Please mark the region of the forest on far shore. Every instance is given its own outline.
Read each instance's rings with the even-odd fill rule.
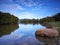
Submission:
[[[50,17],[46,17],[41,19],[17,19],[19,18],[15,16],[10,14],[11,13],[8,13],[0,12],[0,24],[14,24],[19,23],[17,22],[28,24],[29,23],[33,24],[31,23],[36,24],[41,23],[41,24],[45,23],[50,22],[60,21],[60,13],[58,13]]]
[[[46,17],[41,19],[20,19],[20,23],[26,23],[24,24],[32,23],[30,24],[34,23],[32,24],[44,23],[51,22],[60,21],[60,13],[58,13],[50,17]]]

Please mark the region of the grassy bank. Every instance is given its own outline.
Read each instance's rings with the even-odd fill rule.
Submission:
[[[60,21],[55,21],[57,22],[50,22],[48,23],[54,26],[59,28],[57,29],[59,33],[59,38],[60,36]]]
[[[54,26],[59,27],[60,27],[60,21],[55,21],[57,22],[50,22],[48,23]]]

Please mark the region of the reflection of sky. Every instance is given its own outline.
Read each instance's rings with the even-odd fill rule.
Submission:
[[[0,11],[7,12],[8,12],[15,15],[21,19],[22,18],[40,18],[53,15],[54,14],[60,12],[60,0],[0,0]]]
[[[30,24],[24,25],[25,24],[20,24],[19,27],[19,29],[18,29],[13,32],[10,33],[12,34],[2,36],[1,38],[0,36],[0,45],[10,45],[8,44],[13,45],[18,45],[16,44],[20,45],[18,44],[24,44],[21,42],[27,43],[28,41],[29,44],[33,43],[34,45],[38,44],[37,43],[40,44],[42,44],[42,42],[37,41],[35,37],[35,31],[43,27],[44,26],[39,25],[41,24],[36,25],[38,24],[34,25]],[[34,43],[36,42],[36,44]],[[29,42],[29,40],[30,40],[30,41]]]

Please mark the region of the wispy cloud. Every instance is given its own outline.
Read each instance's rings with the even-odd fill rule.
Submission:
[[[35,1],[37,0],[14,0],[18,3],[21,3],[23,6],[23,4],[28,7],[36,7],[44,4],[41,2],[43,1],[39,0]]]
[[[23,10],[25,9],[21,6],[17,4],[13,4],[12,7],[13,5],[16,9]]]
[[[5,9],[10,10],[8,9],[13,10],[23,10],[24,8],[17,4],[1,4],[0,7],[3,9]]]
[[[0,0],[0,4],[9,4],[13,3],[13,0]]]
[[[23,18],[28,19],[26,18],[30,19],[34,19],[33,18],[39,19],[40,17],[39,15],[39,17],[33,14],[34,13],[26,12],[22,12],[22,13],[18,15],[20,15],[19,18],[21,19],[25,19]]]

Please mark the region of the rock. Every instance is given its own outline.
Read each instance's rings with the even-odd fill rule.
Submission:
[[[58,36],[58,31],[54,29],[45,29],[47,30],[43,30],[45,31],[44,34],[49,37],[54,37]]]
[[[41,29],[36,31],[36,35],[40,36],[44,36],[44,32],[45,28],[43,28]]]
[[[41,29],[36,31],[36,35],[44,36],[51,37],[57,37],[58,35],[58,31],[56,29],[50,28],[43,28]]]

